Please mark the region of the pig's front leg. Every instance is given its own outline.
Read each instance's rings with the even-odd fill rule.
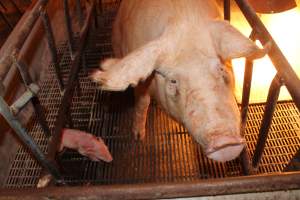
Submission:
[[[148,109],[150,102],[150,96],[148,92],[148,87],[145,85],[140,85],[136,87],[134,91],[135,98],[135,102],[133,119],[133,123],[132,130],[134,134],[135,139],[138,140],[143,140],[145,136],[145,129],[147,114]]]

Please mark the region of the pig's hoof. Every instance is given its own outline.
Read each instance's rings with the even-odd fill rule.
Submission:
[[[135,140],[140,141],[144,140],[145,136],[145,129],[133,129],[133,132]]]

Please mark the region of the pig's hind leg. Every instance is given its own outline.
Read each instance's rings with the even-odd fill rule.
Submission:
[[[135,139],[138,140],[143,140],[145,136],[145,129],[147,114],[148,109],[150,102],[150,96],[148,92],[148,88],[146,85],[142,84],[140,85],[138,85],[134,90],[135,102],[133,119],[133,123],[132,130],[134,134]]]

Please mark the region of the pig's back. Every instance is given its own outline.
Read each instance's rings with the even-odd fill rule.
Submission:
[[[196,26],[203,23],[197,23],[198,20],[204,20],[208,18],[215,18],[219,17],[219,12],[217,9],[216,3],[212,0],[139,0],[123,0],[120,6],[113,28],[113,49],[117,57],[123,57],[131,51],[160,36],[167,26],[174,21],[181,23],[189,22],[195,20]]]

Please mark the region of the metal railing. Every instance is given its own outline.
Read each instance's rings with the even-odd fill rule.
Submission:
[[[80,62],[84,56],[83,51],[90,23],[95,10],[95,1],[85,1],[87,10],[85,18],[84,18],[80,0],[76,0],[76,11],[81,24],[79,36],[79,46],[75,51],[73,35],[75,34],[71,26],[72,21],[70,15],[69,4],[68,0],[64,0],[64,14],[66,29],[68,37],[68,43],[72,59],[72,66],[66,86],[63,82],[59,66],[57,50],[55,44],[55,40],[49,18],[46,9],[48,0],[39,0],[35,5],[22,25],[18,33],[16,38],[5,51],[3,56],[0,61],[0,112],[23,143],[29,150],[35,158],[45,170],[44,174],[49,174],[48,178],[49,182],[53,176],[56,183],[64,183],[63,179],[55,158],[58,147],[60,143],[62,128],[68,123],[71,128],[72,120],[68,109],[70,106],[70,98],[72,98],[76,80],[80,67]],[[26,41],[38,19],[41,18],[44,26],[48,47],[50,51],[51,61],[54,64],[55,72],[61,90],[62,98],[58,115],[55,125],[55,129],[53,134],[51,134],[37,95],[40,89],[38,85],[33,82],[28,72],[28,68],[24,62],[19,57],[20,50]],[[43,153],[35,142],[30,136],[19,120],[17,119],[17,115],[30,101],[33,105],[37,119],[45,134],[49,138],[48,145],[48,151],[47,156]],[[6,102],[4,98],[6,91],[3,82],[12,65],[15,65],[20,73],[24,84],[26,88],[26,92],[10,106]]]

